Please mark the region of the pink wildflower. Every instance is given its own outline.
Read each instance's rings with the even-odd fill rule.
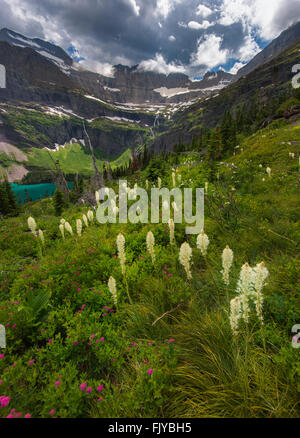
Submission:
[[[86,389],[87,385],[87,383],[83,382],[85,383],[82,383],[79,387],[81,391],[84,391]]]

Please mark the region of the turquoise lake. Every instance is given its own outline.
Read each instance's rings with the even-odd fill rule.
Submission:
[[[25,192],[27,189],[29,198],[30,198],[34,201],[45,198],[45,197],[53,195],[56,189],[56,185],[52,183],[48,183],[29,185],[19,185],[11,182],[12,189],[16,197],[18,202],[21,198],[21,202],[24,203],[26,199]],[[73,187],[73,183],[68,183],[70,189]]]

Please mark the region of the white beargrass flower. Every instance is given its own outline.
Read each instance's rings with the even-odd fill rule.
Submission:
[[[125,274],[125,265],[126,261],[125,244],[125,237],[120,233],[117,237],[116,244],[117,242],[118,254],[118,255],[120,262],[122,273],[124,276]]]
[[[65,222],[64,226],[65,226],[66,231],[70,233],[72,236],[73,234],[73,230],[70,224],[68,223],[70,222]]]
[[[188,280],[192,279],[191,269],[191,265],[192,249],[188,243],[186,242],[181,245],[181,246],[179,254],[179,260],[180,262],[183,266],[186,272],[187,276]]]
[[[36,236],[37,236],[37,225],[33,217],[29,217],[28,220],[28,226],[32,233]]]
[[[63,217],[60,221],[61,224],[64,225],[66,221],[65,220]]]
[[[203,229],[199,235],[198,234],[197,241],[197,248],[200,249],[203,256],[206,256],[207,252],[207,249],[210,242],[208,237],[204,232],[204,230]]]
[[[77,219],[76,222],[76,228],[78,236],[81,237],[82,233],[82,221],[79,219]]]
[[[159,176],[157,182],[158,180],[158,189],[161,189],[162,181],[160,177]]]
[[[149,231],[146,238],[147,248],[150,254],[152,259],[152,262],[154,265],[155,261],[155,254],[154,250],[155,240],[153,233],[150,231]]]
[[[117,307],[117,296],[116,283],[115,279],[111,276],[109,279],[108,283],[108,287],[111,294],[113,298],[114,303]]]
[[[270,167],[267,167],[266,171],[269,177],[271,177],[271,172],[272,172]]]
[[[172,203],[172,207],[176,213],[177,212],[179,211],[179,210],[175,201],[173,201]]]
[[[146,191],[147,190],[149,189],[149,183],[148,178],[145,183],[146,187]]]
[[[235,297],[237,298],[232,299],[230,303],[230,325],[234,335],[237,335],[238,333],[238,327],[239,321],[241,317],[241,302],[239,297]]]
[[[64,224],[60,224],[59,227],[59,229],[62,235],[63,240],[65,240],[65,236],[64,232],[65,228],[64,229]]]
[[[38,233],[38,235],[40,239],[43,246],[45,245],[45,243],[44,234],[42,230],[39,230]]]
[[[89,225],[88,220],[86,215],[84,214],[82,218],[83,218],[83,221],[86,227],[90,226]]]
[[[175,224],[173,219],[169,219],[169,223],[170,237],[170,244],[173,245],[175,244]]]
[[[229,247],[228,245],[227,245],[222,254],[222,262],[223,270],[221,271],[223,276],[224,283],[228,286],[230,282],[229,279],[229,274],[233,261],[233,256],[234,258],[233,252]]]
[[[174,172],[172,172],[172,178],[173,186],[175,189],[176,185],[176,173]]]
[[[98,207],[100,204],[100,198],[99,191],[96,191],[95,193],[95,197],[97,205]]]
[[[94,218],[94,214],[92,210],[89,210],[87,214],[87,217],[90,222],[93,222]]]
[[[263,297],[262,290],[265,285],[265,281],[269,274],[268,270],[265,266],[263,262],[257,265],[252,271],[252,294],[256,308],[257,317],[263,325],[263,302],[264,298]]]
[[[237,292],[239,295],[241,300],[242,306],[242,310],[243,318],[247,324],[249,320],[249,298],[251,294],[252,290],[252,269],[249,265],[248,263],[247,263],[243,265],[241,269],[240,276],[237,286]]]

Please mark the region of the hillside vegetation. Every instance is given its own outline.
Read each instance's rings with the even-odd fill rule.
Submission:
[[[300,417],[300,372],[297,339],[292,346],[292,327],[300,323],[299,254],[300,227],[299,196],[299,163],[300,127],[299,120],[291,123],[281,120],[249,136],[241,134],[235,151],[212,162],[188,151],[152,158],[145,168],[129,176],[130,184],[145,187],[146,183],[158,185],[157,177],[161,178],[162,187],[172,187],[174,176],[179,187],[206,187],[205,206],[205,233],[208,237],[207,255],[196,236],[185,234],[185,224],[175,224],[175,244],[168,224],[115,224],[99,225],[91,208],[83,203],[65,206],[61,216],[55,216],[53,199],[24,204],[19,217],[3,219],[0,224],[0,319],[7,332],[7,348],[0,352],[0,416],[71,417]],[[242,317],[236,332],[230,325],[230,301],[238,295],[237,287],[242,266],[261,267],[261,261],[268,271],[262,290],[263,297],[262,324],[253,299],[249,299],[250,313],[248,325]],[[228,244],[234,256],[227,286],[222,273],[222,252]],[[179,259],[179,250],[185,241],[193,248],[190,266],[183,266]],[[30,215],[44,233],[37,237],[29,230],[27,220]],[[125,270],[123,252],[118,258],[117,237],[120,232],[125,238]],[[149,243],[149,230],[155,235],[154,254]],[[76,228],[76,219],[82,219],[83,230]],[[61,224],[62,217],[72,226],[73,235],[68,226]],[[116,280],[116,291],[113,286],[111,276]],[[87,227],[83,215],[89,215]],[[116,180],[112,187],[119,190]]]

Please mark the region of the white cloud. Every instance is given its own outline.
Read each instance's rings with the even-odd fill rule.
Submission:
[[[229,70],[229,74],[230,73],[235,75],[242,67],[246,65],[245,63],[240,62],[236,62],[233,67]]]
[[[225,64],[228,58],[229,54],[229,49],[221,49],[222,39],[221,37],[214,34],[203,36],[205,37],[198,40],[198,47],[196,52],[191,55],[191,66],[195,67],[198,66],[203,65],[210,69],[220,64]]]
[[[244,38],[244,43],[240,48],[238,52],[238,57],[240,61],[244,62],[248,62],[256,56],[261,50],[259,46],[252,36],[248,35]]]
[[[219,23],[225,26],[229,26],[240,21],[247,32],[255,29],[261,38],[267,41],[273,39],[278,36],[280,32],[299,20],[300,16],[299,11],[299,0],[289,0],[289,3],[285,0],[223,0],[223,3],[220,7],[221,15]]]
[[[176,37],[174,35],[170,35],[168,39],[170,39],[168,40],[172,42],[176,41]]]
[[[185,0],[157,0],[156,13],[156,15],[160,15],[165,19],[166,19],[175,6]]]
[[[83,60],[75,64],[75,67],[82,70],[89,70],[107,77],[114,77],[114,66],[108,63],[103,63],[96,61],[91,61]]]
[[[139,16],[140,12],[140,6],[137,5],[136,0],[128,0],[133,9],[133,10],[135,14],[135,15]]]
[[[191,21],[188,23],[188,27],[191,29],[197,30],[202,29],[206,29],[211,26],[215,24],[213,23],[211,23],[206,20],[204,20],[200,25],[200,23],[195,21]]]
[[[185,72],[185,68],[181,65],[177,65],[174,63],[167,64],[162,54],[156,54],[156,57],[153,59],[146,60],[140,63],[139,65],[139,69],[145,71],[153,71],[159,73],[165,74],[167,75],[171,73],[183,73]]]
[[[200,4],[197,8],[196,13],[196,15],[201,16],[201,17],[206,18],[212,14],[212,10],[204,5]]]

